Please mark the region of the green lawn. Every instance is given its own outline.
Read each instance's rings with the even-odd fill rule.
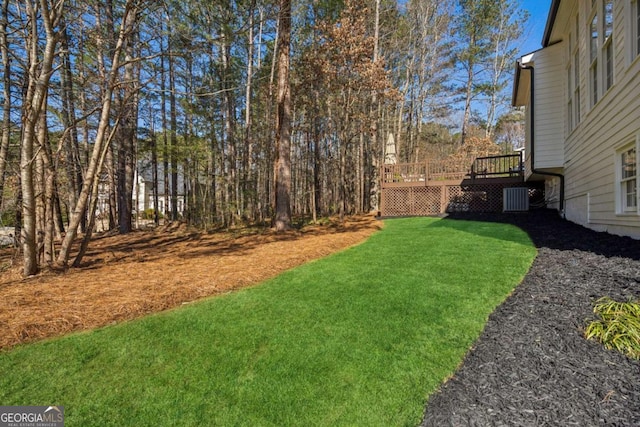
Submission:
[[[64,405],[67,426],[355,426],[414,426],[420,422],[427,397],[454,370],[481,331],[489,315],[524,277],[537,251],[523,231],[508,225],[425,218],[387,220],[384,229],[359,246],[294,269],[262,285],[128,323],[20,347],[0,355],[0,405]]]

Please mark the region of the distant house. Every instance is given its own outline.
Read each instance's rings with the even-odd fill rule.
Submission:
[[[541,49],[524,56],[517,61],[513,92],[513,105],[526,107],[526,141],[525,178],[529,181],[544,181],[547,206],[557,209],[568,219],[596,230],[640,238],[640,220],[638,158],[640,147],[640,0],[552,0]]]
[[[144,173],[138,174],[136,171],[133,193],[133,206],[137,213],[141,213],[149,209],[154,209],[153,180]],[[172,208],[171,203],[171,197],[167,195],[164,189],[164,183],[161,178],[158,183],[158,212],[162,215],[166,215],[171,212]],[[180,216],[184,211],[184,193],[179,191],[176,197],[177,201],[177,211]],[[182,184],[182,178],[178,182]],[[183,187],[179,185],[179,190]],[[166,200],[167,206],[164,205]]]
[[[139,171],[135,172],[132,196],[132,206],[135,214],[141,214],[147,210],[154,208],[153,181],[151,177],[150,167],[140,162],[138,166]],[[98,193],[98,198],[97,213],[99,218],[103,218],[109,213],[109,189],[108,174],[101,175]],[[169,215],[172,209],[172,199],[165,190],[164,180],[160,177],[158,184],[158,212],[163,216]],[[178,177],[178,194],[176,195],[177,211],[180,216],[183,215],[185,206],[184,185],[184,181],[181,174]],[[162,170],[160,166],[160,176],[162,175]]]

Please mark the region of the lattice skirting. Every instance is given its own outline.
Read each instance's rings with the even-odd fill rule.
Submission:
[[[501,212],[503,208],[503,188],[510,187],[522,187],[523,183],[515,184],[490,184],[428,186],[414,187],[399,187],[383,188],[381,198],[381,215],[386,217],[405,216],[437,215],[442,213],[465,212]],[[529,193],[531,198],[540,189],[530,188]]]
[[[381,209],[382,216],[401,216],[424,215],[436,215],[441,213],[443,187],[423,187],[411,187],[387,188],[382,190]]]

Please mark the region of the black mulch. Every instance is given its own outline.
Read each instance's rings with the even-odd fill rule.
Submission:
[[[491,315],[484,331],[455,374],[428,401],[422,426],[640,426],[640,363],[583,338],[583,330],[588,321],[593,319],[593,302],[604,295],[621,300],[640,298],[640,241],[592,231],[559,218],[556,212],[539,211],[526,214],[510,214],[460,215],[456,218],[513,223],[528,232],[539,253],[530,271],[511,296]]]

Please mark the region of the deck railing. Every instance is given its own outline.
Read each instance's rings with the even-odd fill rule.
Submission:
[[[427,163],[405,163],[401,164],[385,164],[383,167],[383,175],[382,173],[383,183],[395,184],[411,182],[425,182],[428,178],[428,167]]]
[[[507,155],[483,157],[476,158],[471,167],[470,175],[472,179],[486,177],[510,177],[523,176],[524,170],[522,156],[519,154],[513,154],[511,155]]]
[[[384,164],[382,168],[382,183],[389,186],[400,185],[413,185],[422,183],[426,184],[429,181],[435,181],[454,180],[461,179],[469,174],[469,165],[455,165],[442,162],[428,161],[421,163]]]
[[[384,164],[381,173],[383,186],[404,186],[427,185],[428,182],[458,180],[469,178],[474,179],[508,177],[522,177],[524,171],[522,159],[519,154],[483,157],[476,158],[472,163],[464,161],[455,162],[447,161],[429,161],[418,163]]]

